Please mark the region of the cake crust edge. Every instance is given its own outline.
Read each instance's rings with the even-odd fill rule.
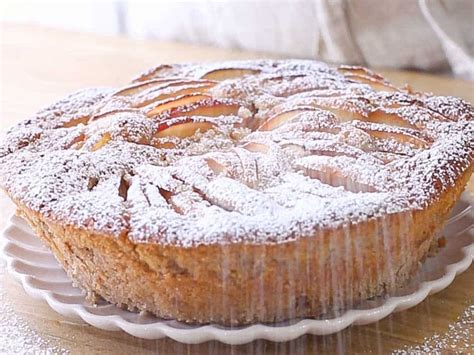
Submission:
[[[133,242],[124,235],[118,237],[105,234],[99,234],[51,220],[14,200],[18,214],[27,220],[37,234],[50,249],[76,285],[86,292],[88,300],[93,303],[99,296],[107,301],[130,310],[147,311],[159,317],[193,323],[216,323],[228,325],[242,325],[257,322],[276,322],[299,317],[317,317],[329,311],[350,307],[366,299],[391,292],[406,284],[427,255],[436,236],[470,178],[473,169],[472,165],[460,176],[455,185],[445,190],[438,199],[425,208],[386,216],[384,220],[376,219],[335,229],[321,230],[314,235],[283,243],[255,244],[202,245],[194,248],[182,248],[176,246]]]

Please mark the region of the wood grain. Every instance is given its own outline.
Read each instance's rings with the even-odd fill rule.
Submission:
[[[41,107],[74,90],[90,86],[107,86],[123,84],[140,71],[162,62],[203,61],[266,57],[262,54],[238,52],[180,44],[130,40],[125,38],[105,37],[3,23],[0,27],[1,44],[0,55],[1,76],[0,89],[0,131],[33,113]],[[260,341],[242,346],[231,347],[215,342],[196,345],[182,345],[170,340],[146,341],[129,336],[124,333],[102,331],[81,323],[70,321],[52,311],[44,302],[35,300],[26,295],[20,286],[9,277],[0,278],[0,289],[5,288],[7,301],[18,315],[27,320],[28,324],[44,338],[61,348],[69,350],[73,353],[135,353],[188,354],[229,353],[240,354],[281,353],[301,354],[317,352],[328,353],[343,352],[352,353],[385,353],[408,346],[418,345],[435,333],[442,335],[463,311],[474,302],[474,266],[454,280],[452,285],[445,290],[430,297],[417,307],[391,316],[375,324],[353,327],[332,336],[304,336],[295,341],[277,344],[265,341]],[[474,103],[474,88],[473,83],[410,72],[379,70],[397,84],[409,83],[417,90],[434,92],[438,94],[459,96]],[[4,226],[12,207],[4,196],[0,196],[0,227]],[[474,193],[474,184],[472,179],[467,189]]]

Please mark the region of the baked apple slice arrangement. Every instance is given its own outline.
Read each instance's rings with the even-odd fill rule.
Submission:
[[[415,100],[376,74],[364,68],[342,66],[337,69],[346,78],[349,89],[336,86],[331,90],[331,81],[326,80],[312,81],[310,77],[300,74],[283,75],[279,73],[267,74],[260,68],[231,67],[191,71],[187,66],[162,66],[142,76],[129,86],[116,91],[111,95],[112,109],[107,108],[107,99],[100,103],[108,109],[91,117],[79,117],[65,123],[64,127],[83,127],[79,135],[68,145],[77,149],[100,150],[117,139],[150,145],[158,149],[174,149],[187,144],[203,144],[201,136],[210,131],[235,146],[239,146],[253,154],[263,154],[269,157],[269,147],[275,145],[295,159],[292,165],[310,178],[319,180],[331,186],[342,186],[353,192],[374,192],[377,188],[353,172],[351,177],[338,164],[328,165],[310,157],[324,157],[328,162],[335,161],[334,157],[369,161],[384,165],[415,154],[430,147],[434,140],[422,131],[426,122],[415,118],[403,109]],[[124,129],[94,130],[95,123],[125,112],[148,117],[147,134],[124,134]],[[263,92],[268,88],[268,95],[283,95],[285,100],[270,106],[256,107],[248,101],[242,99],[246,84],[257,80]],[[212,170],[223,174],[229,169],[220,167],[216,160],[210,159]],[[363,96],[357,91],[366,85],[371,89],[371,96]],[[222,92],[232,92],[233,99],[222,97]],[[244,84],[239,87],[232,86],[233,80],[239,80]],[[159,77],[160,73],[174,73],[168,77]],[[285,83],[288,79],[295,84],[290,88]],[[425,105],[419,104],[421,110],[429,110]],[[394,95],[395,100],[387,95]]]
[[[239,146],[253,154],[267,154],[271,145],[275,144],[292,155],[295,160],[294,165],[307,176],[333,186],[343,186],[352,192],[369,192],[378,191],[375,187],[356,176],[349,176],[336,165],[319,164],[312,168],[307,164],[315,164],[316,160],[307,158],[312,156],[331,157],[346,157],[350,159],[370,159],[383,165],[414,154],[429,147],[433,140],[420,132],[424,122],[412,122],[408,115],[398,113],[407,104],[401,98],[398,104],[393,100],[375,97],[371,99],[346,89],[328,89],[329,81],[313,82],[304,75],[293,74],[289,76],[278,74],[268,74],[261,79],[262,70],[258,68],[218,68],[190,73],[185,66],[175,68],[175,77],[154,77],[162,71],[169,72],[174,69],[166,66],[141,77],[132,84],[113,93],[110,100],[118,100],[117,109],[108,110],[91,118],[82,116],[66,123],[64,127],[87,126],[84,132],[69,145],[78,148],[97,151],[116,139],[123,139],[149,145],[159,149],[172,149],[185,144],[199,144],[199,136],[211,130],[220,136],[231,141],[231,145]],[[258,80],[264,92],[267,86],[270,93],[279,93],[287,98],[283,103],[258,109],[248,102],[237,98],[222,98],[220,93],[234,80],[249,81]],[[148,117],[153,134],[141,135],[139,139],[109,130],[94,132],[92,123],[128,111]],[[363,68],[342,66],[338,70],[347,80],[348,84],[368,85],[371,89],[386,95],[394,90],[403,98],[403,93],[375,73]],[[228,171],[211,158],[210,165],[216,173]],[[301,86],[293,85],[290,90],[283,85],[285,80],[298,81]],[[305,144],[298,142],[299,136],[304,137]],[[305,159],[303,166],[298,158]],[[237,90],[235,97],[242,97]],[[91,143],[86,144],[91,136]]]

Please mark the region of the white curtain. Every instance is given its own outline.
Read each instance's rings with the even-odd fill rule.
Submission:
[[[317,58],[332,62],[352,63],[373,66],[441,71],[451,67],[454,73],[465,78],[474,79],[474,68],[472,58],[474,51],[474,0],[468,0],[302,0],[264,0],[260,1],[228,0],[215,1],[201,0],[187,1],[164,1],[152,2],[129,1],[125,3],[127,31],[134,36],[213,45],[222,47],[267,52],[296,57]]]
[[[110,34],[126,34],[137,37],[202,44],[303,58],[315,58],[337,63],[351,63],[379,67],[418,69],[433,71],[445,71],[451,69],[454,74],[462,78],[474,79],[474,0],[262,0],[258,1],[236,0],[156,0],[152,1],[126,0],[95,1],[91,0],[51,1],[2,0],[0,10],[0,18],[9,21],[34,23],[77,30]]]

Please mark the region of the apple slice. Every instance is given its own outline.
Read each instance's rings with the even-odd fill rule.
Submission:
[[[214,159],[210,158],[205,158],[206,162],[211,170],[217,175],[222,174],[220,173],[225,173],[227,172],[227,168],[223,165],[218,162]]]
[[[277,128],[286,122],[290,121],[299,115],[299,114],[310,111],[309,109],[294,109],[296,110],[285,111],[281,113],[279,113],[271,117],[262,124],[257,130],[263,131],[267,131],[272,130]]]
[[[335,107],[330,104],[320,103],[315,103],[317,104],[312,104],[308,107],[303,109],[297,109],[277,114],[269,119],[262,125],[257,129],[263,131],[272,130],[279,127],[285,122],[289,122],[295,118],[301,113],[305,112],[314,111],[314,109],[318,109],[330,112],[334,114],[339,122],[345,122],[349,121],[358,120],[365,121],[366,117],[360,113],[341,108]]]
[[[378,74],[366,68],[361,67],[357,66],[346,66],[342,65],[337,70],[343,74],[347,78],[354,81],[362,83],[367,84],[372,87],[375,91],[388,91],[392,92],[394,91],[398,91],[400,90],[390,83],[384,80],[384,78]]]
[[[182,106],[191,105],[197,103],[197,102],[211,99],[211,96],[203,94],[188,94],[190,95],[185,95],[166,100],[160,103],[151,110],[146,113],[148,117],[156,116],[166,111]]]
[[[352,75],[345,75],[346,78],[357,82],[369,85],[373,90],[377,91],[381,91],[396,92],[400,90],[396,88],[396,87],[389,83],[383,80],[373,78],[368,76],[360,75],[354,75],[350,74]]]
[[[214,127],[214,124],[207,122],[198,122],[186,120],[183,122],[178,122],[170,124],[165,122],[161,126],[155,136],[157,138],[171,137],[186,138],[194,135],[197,131],[204,132]]]
[[[406,133],[398,132],[388,132],[382,129],[379,130],[375,129],[363,129],[373,137],[381,139],[393,139],[397,141],[402,144],[411,144],[417,148],[421,149],[425,149],[429,147],[429,142],[423,139]]]
[[[96,151],[100,149],[106,145],[111,139],[111,137],[110,133],[106,132],[101,138],[91,149],[91,151]]]
[[[270,148],[266,145],[261,143],[251,142],[249,142],[245,144],[244,143],[243,148],[252,152],[268,153],[269,149]]]
[[[364,67],[358,66],[342,65],[337,68],[337,71],[344,74],[345,75],[357,75],[362,76],[369,77],[380,80],[384,80],[382,76]]]
[[[149,80],[160,76],[163,77],[167,76],[168,77],[172,76],[173,72],[175,68],[174,66],[167,64],[162,64],[143,73],[137,77],[133,79],[132,83],[147,81]]]
[[[68,149],[72,148],[77,150],[81,148],[84,145],[85,141],[87,138],[84,133],[80,133],[80,134],[73,138],[65,147],[67,149]]]
[[[158,141],[153,143],[152,146],[156,148],[167,149],[172,149],[176,147],[176,145],[172,142],[166,142]]]
[[[213,117],[233,115],[237,116],[239,111],[240,105],[235,102],[228,101],[224,101],[212,99],[207,99],[196,103],[190,107],[183,106],[172,109],[170,113],[170,117],[193,116],[198,116]]]
[[[223,69],[216,69],[209,72],[202,76],[203,79],[208,79],[220,81],[228,79],[232,79],[240,77],[247,75],[257,74],[261,71],[254,69],[232,68],[225,68]]]
[[[345,122],[349,121],[358,120],[364,121],[366,118],[365,116],[357,112],[352,111],[345,109],[337,107],[334,107],[328,104],[329,105],[321,104],[314,104],[316,105],[311,105],[315,108],[317,108],[323,110],[328,111],[334,114],[339,122]]]
[[[73,118],[70,120],[63,123],[62,126],[64,128],[69,128],[77,126],[80,124],[82,124],[87,125],[89,121],[90,117],[88,116],[80,116],[82,117]]]
[[[395,113],[390,113],[383,111],[385,110],[377,109],[369,113],[368,117],[363,120],[370,122],[389,125],[392,126],[402,127],[407,128],[416,129],[418,128],[401,116]]]
[[[163,78],[159,79],[154,79],[129,85],[122,88],[113,93],[113,96],[129,96],[137,94],[149,88],[163,86],[175,82],[182,82],[187,79],[173,78]]]
[[[142,107],[158,101],[169,99],[180,96],[185,96],[193,94],[204,94],[210,89],[215,86],[215,82],[205,81],[192,81],[186,82],[181,81],[177,82],[174,82],[159,88],[152,93],[156,93],[156,96],[149,95],[143,100],[138,99],[136,103],[133,104],[133,107]]]
[[[140,112],[136,109],[130,108],[119,108],[117,109],[104,110],[103,112],[99,112],[91,117],[88,123],[90,124],[96,121],[107,118],[108,116],[112,116],[117,114],[127,112],[136,114]]]

